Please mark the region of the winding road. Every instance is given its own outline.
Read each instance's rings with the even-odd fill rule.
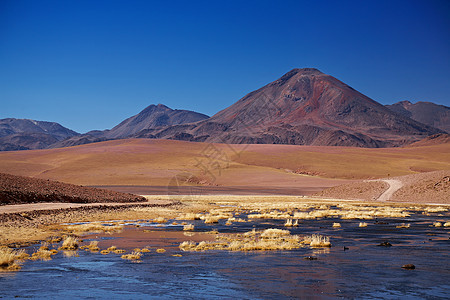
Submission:
[[[396,191],[403,187],[403,183],[401,181],[392,179],[381,179],[383,180],[378,180],[381,181],[386,182],[389,186],[389,188],[382,194],[378,197],[377,201],[386,201],[390,200],[390,199]]]

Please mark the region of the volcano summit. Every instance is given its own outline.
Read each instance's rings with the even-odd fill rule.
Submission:
[[[219,112],[210,118],[196,123],[149,129],[137,133],[134,137],[146,137],[197,141],[260,144],[283,144],[372,147],[386,147],[399,146],[413,142],[441,131],[394,112],[333,77],[313,68],[294,69],[275,81],[247,95],[229,107]]]

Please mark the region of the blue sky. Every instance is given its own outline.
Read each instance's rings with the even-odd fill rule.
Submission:
[[[54,121],[79,132],[110,128],[151,104],[162,103],[172,108],[188,109],[211,115],[235,102],[248,93],[280,77],[293,68],[314,67],[341,80],[374,100],[387,104],[402,100],[419,101],[430,101],[450,106],[450,1],[253,1],[46,1],[0,0],[0,118],[10,117]]]

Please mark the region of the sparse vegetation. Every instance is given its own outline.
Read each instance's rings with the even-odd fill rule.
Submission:
[[[0,270],[11,271],[15,271],[20,269],[21,267],[19,263],[17,261],[21,259],[21,257],[24,257],[23,253],[19,251],[16,251],[10,248],[6,247],[0,247]]]
[[[133,260],[139,260],[141,258],[142,254],[139,252],[133,252],[130,254],[125,254],[121,256],[122,259]]]
[[[78,243],[78,239],[72,236],[67,236],[63,241],[61,248],[61,250],[74,250],[78,249],[79,245]]]
[[[194,226],[195,228],[194,224],[186,224],[188,225],[184,225],[183,230],[186,231],[190,231],[194,230]]]

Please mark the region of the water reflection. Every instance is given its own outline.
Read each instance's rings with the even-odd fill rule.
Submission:
[[[246,223],[236,223],[229,227],[222,222],[209,226],[200,221],[194,221],[196,233],[182,232],[182,226],[151,227],[141,222],[141,227],[136,228],[134,222],[128,220],[129,226],[123,233],[87,235],[84,240],[98,239],[101,250],[116,244],[127,249],[150,247],[152,252],[144,253],[139,264],[123,260],[116,254],[101,255],[83,251],[65,251],[54,256],[51,262],[35,261],[26,263],[22,271],[0,276],[1,296],[7,298],[15,297],[52,298],[155,298],[167,297],[176,298],[282,298],[291,297],[298,298],[323,299],[340,297],[351,298],[423,298],[444,299],[448,298],[450,272],[448,265],[450,254],[449,228],[429,226],[436,217],[432,215],[415,214],[405,220],[391,219],[367,220],[368,227],[359,227],[359,220],[339,220],[341,227],[337,229],[331,226],[337,219],[302,220],[298,227],[290,228],[292,234],[308,235],[318,233],[330,236],[333,247],[315,249],[308,247],[287,251],[259,252],[231,252],[225,251],[181,252],[178,247],[179,243],[186,240],[202,241],[214,238],[214,234],[205,233],[214,228],[221,232],[246,232],[255,228],[259,230],[283,226],[284,220],[272,220],[256,219]],[[400,267],[408,262],[416,265],[416,270],[405,270]],[[388,240],[393,247],[380,247],[376,245]],[[398,224],[405,223],[411,224],[409,228],[397,228]],[[167,252],[157,253],[155,248],[165,248]],[[450,215],[446,213],[443,218],[447,220]],[[318,259],[303,259],[310,256]],[[171,256],[180,253],[181,257]]]

